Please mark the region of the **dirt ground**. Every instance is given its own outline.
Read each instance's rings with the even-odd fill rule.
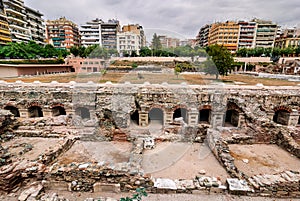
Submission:
[[[284,171],[289,170],[300,171],[300,160],[286,151],[275,145],[268,145],[258,144],[256,145],[229,145],[230,150],[232,155],[235,159],[235,164],[240,171],[244,172],[248,176],[252,176],[260,174],[275,174]],[[248,164],[244,162],[245,159],[249,160]]]
[[[22,159],[29,160],[34,160],[38,159],[39,155],[43,153],[48,152],[46,151],[52,149],[56,146],[59,146],[59,142],[63,142],[64,141],[59,139],[43,138],[17,138],[10,141],[1,144],[4,148],[8,148],[10,153],[13,154],[15,159],[18,158],[18,160]],[[29,151],[24,150],[29,147],[33,148]]]
[[[116,163],[121,163],[129,161],[130,152],[132,148],[132,143],[122,142],[88,142],[78,141],[72,146],[73,147],[57,159],[60,164],[68,164],[74,162],[82,163],[87,162],[95,162]]]
[[[75,81],[79,83],[84,83],[90,81],[97,83],[104,83],[110,81],[114,83],[120,83],[129,82],[137,84],[142,84],[148,82],[154,84],[160,84],[164,82],[171,84],[179,84],[183,82],[190,84],[203,85],[207,85],[213,82],[222,82],[226,84],[247,85],[255,85],[261,83],[266,86],[297,86],[300,82],[295,82],[284,80],[275,79],[259,78],[252,76],[247,75],[231,74],[228,76],[221,76],[219,80],[216,81],[214,76],[209,75],[193,74],[186,74],[176,75],[172,73],[142,73],[142,78],[138,77],[137,73],[126,73],[112,72],[108,72],[103,75],[100,73],[78,74],[74,73],[47,75],[32,76],[28,77],[8,78],[0,78],[0,80],[4,80],[8,82],[14,82],[20,80],[24,82],[30,82],[39,81],[47,83],[47,82],[56,81],[63,83],[67,83],[71,81]]]
[[[219,177],[221,181],[225,182],[226,178],[229,177],[225,170],[219,163],[211,152],[207,145],[203,144],[173,143],[159,143],[154,150],[146,150],[143,156],[143,161],[142,165],[145,172],[152,175],[153,177],[158,178],[183,179],[194,179],[198,174],[199,176],[199,171],[204,170],[206,171],[206,176]]]

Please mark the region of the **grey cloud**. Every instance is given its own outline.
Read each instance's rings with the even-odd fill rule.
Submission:
[[[293,26],[299,23],[300,15],[300,4],[298,0],[291,0],[287,1],[279,0],[250,0],[208,0],[204,1],[194,0],[152,0],[150,1],[138,0],[53,0],[49,1],[33,0],[25,0],[25,4],[40,11],[45,14],[45,18],[54,19],[61,16],[65,16],[79,24],[82,24],[97,17],[105,20],[117,17],[122,24],[137,23],[141,24],[145,29],[150,28],[154,28],[164,30],[169,30],[172,32],[177,32],[187,37],[195,37],[200,27],[207,23],[211,23],[215,21],[235,20],[244,19],[250,19],[254,17],[270,20],[285,25]]]

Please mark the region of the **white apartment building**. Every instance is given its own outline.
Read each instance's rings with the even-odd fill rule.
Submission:
[[[25,42],[30,40],[29,30],[27,26],[27,20],[26,11],[23,0],[5,0],[3,1],[7,16],[7,18],[13,42]]]
[[[142,46],[141,41],[140,35],[132,32],[121,32],[117,34],[117,50],[120,55],[124,54],[125,53],[131,54],[134,50],[138,55],[140,50]]]
[[[46,36],[45,33],[46,28],[45,27],[45,22],[43,18],[42,19],[43,14],[41,13],[40,12],[28,7],[26,7],[26,12],[28,25],[27,25],[29,32],[30,40],[32,40],[36,42],[38,44],[44,45],[45,43]]]
[[[88,46],[95,45],[101,45],[101,37],[100,26],[101,22],[104,22],[100,19],[96,19],[89,22],[88,22],[80,27],[79,32],[80,30],[81,40],[81,44],[86,47]]]

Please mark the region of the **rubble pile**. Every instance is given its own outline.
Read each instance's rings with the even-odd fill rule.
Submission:
[[[262,196],[269,196],[286,197],[288,196],[293,197],[300,197],[300,173],[298,172],[290,171],[286,171],[277,174],[271,175],[258,175],[251,177],[248,180],[250,185],[251,184],[254,188],[256,193],[257,193]]]
[[[283,148],[284,149],[288,151],[292,154],[299,158],[300,158],[300,144],[297,142],[295,140],[289,131],[289,130],[282,129],[278,132],[277,137],[277,144]]]

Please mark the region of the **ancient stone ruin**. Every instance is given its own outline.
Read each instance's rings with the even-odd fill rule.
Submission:
[[[228,193],[253,196],[288,197],[300,197],[300,160],[300,93],[300,87],[231,86],[223,85],[190,86],[185,84],[179,85],[157,85],[146,83],[142,85],[126,84],[62,83],[53,82],[49,83],[12,83],[0,82],[0,129],[2,142],[0,148],[0,190],[4,193],[18,193],[18,200],[41,200],[49,196],[44,193],[50,190],[76,192],[130,192],[141,187],[152,193]],[[197,164],[193,177],[185,178],[170,178],[159,176],[164,170],[172,172],[171,167],[176,165],[192,146],[207,146],[218,163],[220,170],[224,171],[224,177],[212,176],[207,170],[197,169]],[[295,161],[295,168],[273,169],[277,164],[268,164],[268,159],[262,159],[262,172],[248,172],[247,166],[255,161],[255,157],[244,158],[244,153],[238,152],[239,148],[246,147],[250,149],[257,146],[265,145],[272,150],[281,150]],[[204,156],[187,160],[182,164],[195,163],[208,157],[210,152]],[[200,156],[207,150],[203,148],[199,150]],[[258,157],[264,157],[264,153],[260,152]],[[181,177],[179,170],[176,176]],[[164,154],[168,155],[160,159]]]

